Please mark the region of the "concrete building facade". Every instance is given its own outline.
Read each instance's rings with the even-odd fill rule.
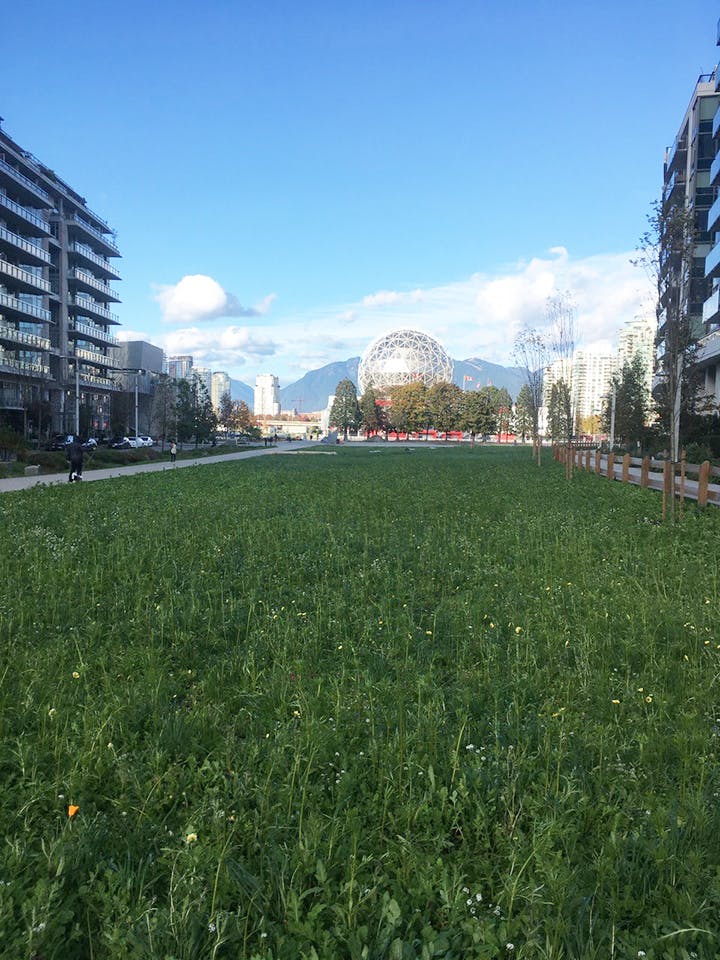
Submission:
[[[219,371],[212,372],[211,393],[211,400],[216,413],[220,408],[220,403],[223,396],[231,393],[231,384],[229,375],[225,372]]]
[[[168,356],[165,360],[165,371],[173,380],[189,379],[193,370],[193,357],[190,355],[178,355],[176,356]]]
[[[88,207],[84,198],[0,128],[0,419],[8,426],[40,437],[52,432],[91,434],[107,430],[111,397],[117,386],[113,376],[117,367],[115,327],[121,322],[109,307],[120,299],[110,283],[121,278],[113,262],[120,254],[112,228]]]

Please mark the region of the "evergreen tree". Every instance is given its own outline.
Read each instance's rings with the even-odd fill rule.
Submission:
[[[625,363],[620,373],[614,376],[608,394],[603,398],[602,427],[606,432],[610,432],[612,413],[612,400],[613,384],[615,389],[615,419],[614,423],[615,437],[628,445],[642,440],[648,414],[644,367],[641,359],[637,354],[630,363]]]
[[[532,434],[533,421],[532,410],[532,403],[529,386],[525,382],[519,392],[515,407],[515,428],[517,433],[519,433],[523,442]]]
[[[489,392],[481,390],[465,392],[462,398],[462,408],[460,421],[461,429],[470,433],[473,444],[476,436],[494,433],[497,427],[497,415],[492,396]]]
[[[165,441],[175,437],[177,413],[176,400],[176,385],[173,379],[166,374],[161,374],[154,384],[151,411],[152,432],[160,437],[163,450]]]
[[[334,401],[330,413],[330,424],[343,432],[343,436],[346,441],[349,430],[355,430],[359,427],[361,420],[361,412],[354,383],[349,378],[345,378],[337,384]]]

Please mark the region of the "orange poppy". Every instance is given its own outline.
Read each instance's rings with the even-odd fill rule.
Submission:
[[[70,804],[68,807],[68,817],[73,818],[78,812],[80,808],[76,805]]]

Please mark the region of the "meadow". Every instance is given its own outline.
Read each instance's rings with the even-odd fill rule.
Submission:
[[[689,508],[682,526],[661,525],[659,495],[578,473],[569,484],[559,463],[534,467],[526,449],[406,450],[391,446],[218,464],[88,484],[39,488],[0,497],[0,812],[0,958],[46,960],[419,958],[597,960],[611,958],[716,958],[720,953],[720,741],[719,510]]]

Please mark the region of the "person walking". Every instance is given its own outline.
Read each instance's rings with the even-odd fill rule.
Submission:
[[[177,449],[177,445],[174,439],[170,445],[170,454],[171,462],[174,464],[176,461]]]
[[[67,448],[66,455],[70,465],[69,482],[78,481],[82,480],[83,461],[84,457],[83,448],[78,437],[76,435]]]

